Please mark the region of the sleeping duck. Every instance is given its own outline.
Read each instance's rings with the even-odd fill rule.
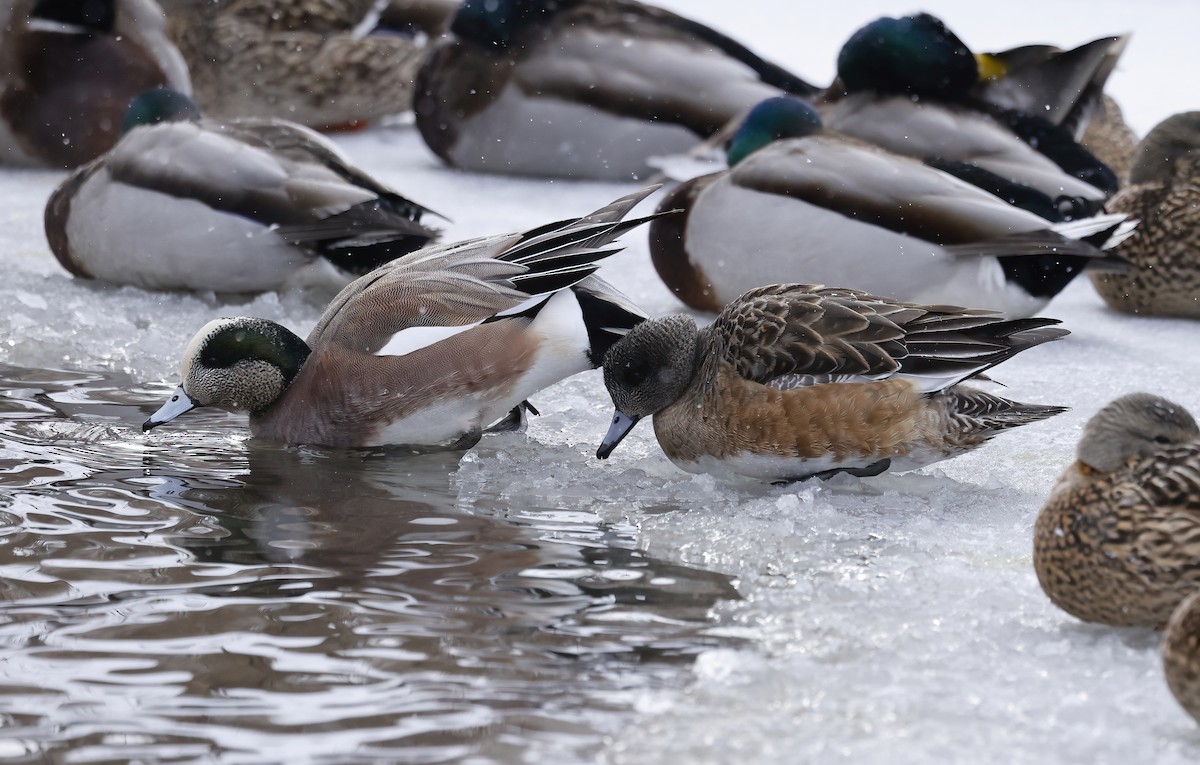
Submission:
[[[8,0],[0,34],[0,164],[39,165],[74,168],[107,151],[116,142],[124,113],[132,97],[150,88],[166,86],[188,93],[191,86],[183,59],[165,35],[163,13],[152,0]]]
[[[730,169],[682,183],[662,200],[659,210],[682,209],[682,214],[654,220],[650,230],[651,256],[661,279],[690,307],[715,312],[742,293],[760,285],[794,281],[841,285],[908,302],[977,306],[1000,311],[1012,318],[1033,315],[1087,266],[1119,268],[1126,264],[1104,252],[1131,233],[1121,214],[1054,224],[917,160],[821,129],[821,119],[811,105],[788,96],[765,100],[751,111],[727,148]]]
[[[150,289],[188,289],[227,292],[253,292],[317,283],[346,284],[352,277],[431,242],[436,233],[419,222],[427,209],[405,198],[350,164],[330,141],[305,127],[277,120],[247,120],[221,124],[203,119],[194,101],[180,93],[160,88],[138,96],[129,106],[122,139],[111,151],[75,171],[53,192],[45,211],[45,231],[52,250],[66,270],[77,276]]]
[[[766,97],[786,93],[813,95],[816,88],[713,29],[665,10],[632,0],[465,0],[450,25],[451,35],[432,49],[418,75],[414,107],[418,126],[428,146],[447,164],[465,169],[498,173],[617,180],[640,178],[654,171],[645,164],[648,156],[684,152]]]

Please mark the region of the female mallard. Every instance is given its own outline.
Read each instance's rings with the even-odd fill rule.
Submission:
[[[596,456],[606,458],[640,418],[653,414],[656,439],[672,463],[689,472],[730,472],[773,481],[788,481],[843,472],[861,476],[917,468],[974,449],[1005,429],[1041,420],[1064,410],[1060,407],[1016,403],[960,384],[1028,348],[1066,335],[1053,319],[1006,320],[990,312],[894,301],[857,291],[799,284],[759,287],[730,304],[707,329],[698,329],[690,316],[675,316],[644,321],[611,347],[604,361],[604,378],[617,412]]]
[[[1182,602],[1172,615],[1167,627],[1163,647],[1163,664],[1167,684],[1175,697],[1183,707],[1196,721],[1200,723],[1200,590]]]
[[[698,23],[635,0],[465,0],[451,24],[451,36],[433,48],[419,73],[414,107],[418,126],[429,147],[450,166],[490,172],[619,180],[642,177],[652,172],[645,160],[651,156],[684,152],[765,97],[787,92],[808,95],[816,90],[799,78],[762,59],[733,40]]]
[[[760,285],[800,279],[847,286],[905,301],[977,306],[998,310],[1012,317],[1033,315],[1089,264],[1118,265],[1102,251],[1129,233],[1121,215],[1053,224],[1004,200],[910,158],[823,131],[815,111],[799,99],[780,97],[764,101],[751,111],[728,145],[730,169],[681,184],[663,199],[659,210],[681,209],[683,214],[657,219],[650,228],[651,256],[661,278],[688,306],[714,312],[746,290]],[[1043,197],[1040,204],[1050,206],[1054,201]]]
[[[1172,116],[1155,127],[1139,145],[1129,179],[1131,184],[1110,201],[1109,208],[1140,220],[1137,233],[1115,251],[1132,264],[1132,270],[1123,274],[1092,275],[1093,284],[1106,302],[1117,310],[1138,314],[1200,318],[1200,112],[1187,112]]]
[[[163,13],[152,0],[10,0],[0,33],[0,164],[38,164],[56,167],[76,167],[107,151],[117,141],[123,116],[131,98],[150,88],[165,86],[187,92],[191,86],[183,59],[165,35]]]
[[[1181,600],[1200,588],[1200,430],[1191,415],[1178,404],[1145,392],[1120,397],[1103,408],[1088,422],[1077,449],[1077,460],[1063,473],[1039,515],[1034,528],[1033,563],[1043,590],[1056,605],[1079,619],[1119,626],[1162,627]]]
[[[201,119],[196,105],[184,95],[167,90],[155,90],[139,96],[129,107],[126,136],[107,154],[76,170],[55,190],[46,207],[45,228],[50,247],[65,269],[77,276],[152,289],[187,289],[245,293],[330,281],[340,285],[386,261],[422,247],[436,236],[419,222],[426,209],[390,190],[347,162],[333,144],[309,129],[288,122],[245,120],[222,125]]]
[[[243,317],[217,320],[202,328],[184,352],[182,383],[170,400],[144,423],[144,431],[159,426],[200,405],[249,412],[254,435],[281,442],[354,447],[392,444],[468,448],[496,421],[520,420],[522,403],[529,395],[568,376],[599,366],[609,346],[646,316],[595,274],[600,259],[617,252],[608,244],[647,219],[621,220],[652,188],[622,198],[582,219],[551,224],[525,233],[478,239],[427,249],[392,262],[348,285],[332,302],[305,341],[274,322]]]

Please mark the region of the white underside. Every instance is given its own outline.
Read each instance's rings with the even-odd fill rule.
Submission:
[[[691,473],[721,476],[741,475],[768,481],[796,480],[832,470],[865,468],[885,458],[874,456],[868,456],[838,461],[831,456],[807,459],[744,452],[724,459],[705,456],[697,460],[688,462],[671,460],[681,469]],[[916,469],[946,459],[947,455],[927,449],[919,449],[903,457],[892,458],[888,471],[892,472]]]
[[[105,169],[100,171],[85,183],[72,202],[66,231],[76,260],[97,279],[151,289],[188,289],[224,292],[263,291],[332,280],[345,284],[349,279],[321,260],[281,240],[272,229],[242,217],[213,210],[203,203],[113,182]]]
[[[489,108],[464,123],[450,154],[454,164],[460,168],[496,173],[629,181],[647,177],[655,171],[645,162],[649,156],[685,152],[701,140],[692,132],[677,125],[616,116],[590,107],[568,103],[557,99],[527,96],[511,83]],[[519,138],[512,135],[516,129],[521,131]]]
[[[418,445],[442,445],[456,441],[464,434],[483,429],[505,416],[510,410],[539,391],[568,377],[591,368],[587,354],[589,341],[581,310],[574,293],[570,289],[560,291],[549,300],[525,331],[539,343],[532,365],[501,396],[492,390],[437,401],[410,416],[381,427],[368,446],[395,444]],[[470,348],[470,330],[441,341],[462,342],[464,348]],[[505,369],[491,370],[498,383],[507,376]],[[443,376],[431,370],[428,378],[434,387]]]
[[[686,235],[689,260],[710,278],[719,301],[726,304],[751,288],[775,283],[800,282],[852,288],[907,301],[996,309],[1014,317],[1032,315],[1048,301],[1034,298],[1019,287],[1008,283],[995,257],[960,257],[949,254],[938,245],[864,223],[796,199],[740,188],[724,177],[702,193],[689,214]]]

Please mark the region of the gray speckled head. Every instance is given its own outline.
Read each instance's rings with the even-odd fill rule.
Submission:
[[[696,354],[697,328],[692,318],[685,315],[675,315],[643,322],[634,328],[607,352],[603,369],[605,384],[617,410],[633,418],[639,418],[659,411],[678,399],[686,389],[696,373]]]
[[[1192,416],[1184,407],[1159,396],[1146,393],[1133,393],[1121,397],[1108,404],[1088,421],[1077,449],[1077,456],[1079,460],[1100,471],[1110,472],[1120,467],[1128,458],[1148,456],[1166,447],[1200,439],[1200,430]]]
[[[1135,184],[1168,180],[1174,177],[1176,164],[1183,158],[1200,159],[1200,110],[1173,115],[1157,125],[1140,143],[1130,173],[1130,181]]]
[[[261,412],[278,400],[298,373],[311,351],[303,340],[282,326],[268,320],[245,317],[215,319],[200,329],[186,348],[181,368],[182,384],[171,399],[143,425],[143,430],[150,430],[198,406],[212,406],[230,411]]]

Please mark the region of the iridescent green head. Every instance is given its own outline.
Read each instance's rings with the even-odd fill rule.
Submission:
[[[815,109],[805,101],[790,96],[781,96],[763,100],[752,108],[734,134],[726,150],[727,163],[732,167],[749,155],[774,141],[811,135],[821,131],[822,121]]]
[[[136,127],[172,121],[194,121],[200,119],[202,115],[200,108],[192,98],[180,92],[167,88],[155,88],[141,93],[130,102],[121,126],[122,136]]]
[[[838,76],[848,92],[871,90],[881,93],[936,97],[949,100],[964,97],[979,78],[978,63],[968,47],[936,17],[923,13],[900,18],[884,17],[870,23],[853,34],[840,51],[838,58]]]

